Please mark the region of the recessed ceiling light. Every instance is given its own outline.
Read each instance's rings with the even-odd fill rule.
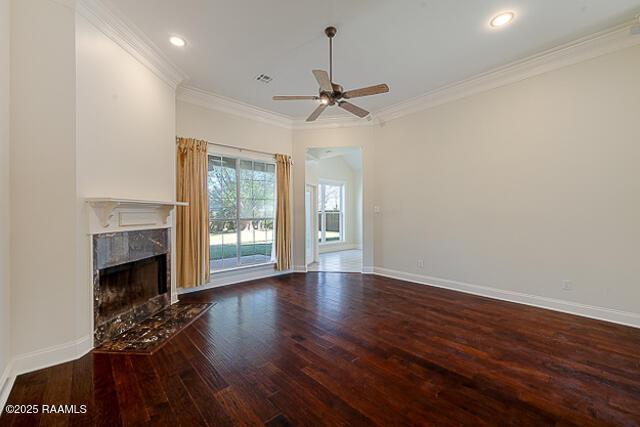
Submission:
[[[169,40],[172,45],[179,47],[184,47],[186,44],[185,40],[181,38],[176,36],[172,36]]]
[[[490,22],[490,26],[496,28],[504,26],[512,22],[515,17],[515,13],[513,12],[504,12],[499,14],[492,18]]]

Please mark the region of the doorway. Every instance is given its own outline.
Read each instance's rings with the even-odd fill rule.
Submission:
[[[363,222],[362,195],[362,152],[360,148],[352,147],[340,147],[336,148],[311,148],[307,150],[306,157],[305,217],[306,222],[305,245],[305,258],[308,271],[362,272],[362,228]]]

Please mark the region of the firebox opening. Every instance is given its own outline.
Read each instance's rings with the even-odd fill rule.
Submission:
[[[103,291],[98,302],[98,324],[131,310],[157,296],[167,292],[167,258],[166,254],[156,256],[99,270],[100,285]]]

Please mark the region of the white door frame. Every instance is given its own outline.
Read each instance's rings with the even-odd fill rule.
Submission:
[[[317,237],[317,232],[318,228],[317,221],[317,185],[311,184],[305,184],[305,220],[306,218],[306,209],[311,209],[311,228],[312,232],[311,237],[313,240],[312,248],[313,247],[312,262],[319,262],[319,247]],[[311,207],[306,206],[306,193],[308,190],[311,194]],[[308,265],[311,263],[307,263],[306,254],[307,243],[306,239],[308,238],[305,227],[305,264]]]

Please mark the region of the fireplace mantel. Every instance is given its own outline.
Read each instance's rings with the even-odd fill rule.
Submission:
[[[90,206],[89,221],[90,234],[97,234],[109,232],[158,228],[166,228],[171,226],[169,218],[172,210],[177,206],[189,206],[184,202],[128,199],[120,198],[100,198],[96,197],[85,199]]]

